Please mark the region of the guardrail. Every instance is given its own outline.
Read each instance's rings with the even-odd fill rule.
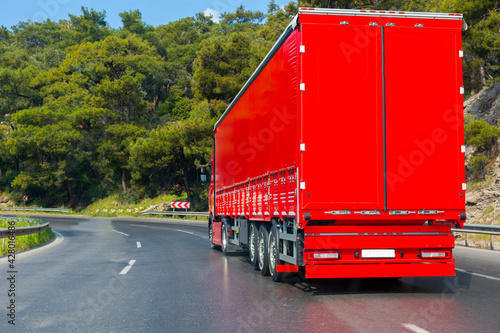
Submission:
[[[469,224],[465,224],[463,229],[452,228],[451,231],[459,233],[465,233],[465,246],[469,246],[468,241],[468,233],[477,234],[483,234],[490,235],[490,249],[494,251],[493,240],[493,235],[500,235],[500,226],[494,225],[487,225]]]
[[[22,207],[0,207],[1,210],[14,211],[32,211],[51,212],[61,212],[68,213],[69,211],[68,209],[48,208],[42,208]]]
[[[17,227],[15,228],[13,233],[7,229],[0,229],[0,238],[6,238],[12,236],[19,236],[32,234],[40,232],[48,228],[49,226],[49,222],[45,221],[43,222],[45,223],[36,225],[24,227]]]
[[[165,215],[184,216],[201,216],[208,217],[210,213],[206,212],[185,212],[165,211],[150,211],[148,212],[144,212],[140,214],[143,215]]]

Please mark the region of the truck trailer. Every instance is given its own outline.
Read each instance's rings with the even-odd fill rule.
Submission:
[[[464,23],[462,14],[364,10],[300,8],[298,13],[215,125],[211,167],[209,237],[212,247],[220,247],[224,254],[236,246],[249,252],[250,263],[278,282],[286,274],[300,271],[308,278],[345,278],[455,276],[454,238],[450,227],[462,228],[465,220],[465,189],[462,56],[461,35]]]

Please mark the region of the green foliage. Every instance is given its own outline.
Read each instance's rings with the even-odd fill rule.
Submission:
[[[481,154],[476,154],[470,159],[469,164],[469,170],[468,170],[471,175],[484,169],[484,167],[488,164],[489,160],[485,155]]]
[[[471,145],[475,147],[484,149],[488,149],[495,145],[500,137],[500,129],[495,126],[491,126],[483,120],[472,120],[471,122],[465,125],[465,144]]]

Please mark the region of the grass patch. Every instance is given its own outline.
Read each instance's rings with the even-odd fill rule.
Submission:
[[[15,242],[15,249],[16,253],[22,251],[46,244],[56,237],[51,228],[47,228],[41,232],[29,235],[17,236]],[[30,226],[42,223],[44,222],[41,220],[36,220],[24,218],[20,217],[19,219],[14,219],[16,228]],[[8,255],[8,250],[9,240],[5,238],[2,238],[0,248],[0,256]],[[13,219],[0,219],[0,228],[8,228],[9,222]]]

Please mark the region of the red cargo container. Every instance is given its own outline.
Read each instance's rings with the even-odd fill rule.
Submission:
[[[454,243],[451,226],[461,227],[465,218],[465,186],[463,120],[462,48],[461,44],[462,14],[452,14],[321,9],[301,8],[298,14],[216,124],[213,153],[209,230],[211,243],[227,252],[229,244],[249,249],[251,262],[266,275],[270,274],[278,281],[284,272],[303,270],[307,278],[358,277],[446,276],[455,274],[452,250]]]

